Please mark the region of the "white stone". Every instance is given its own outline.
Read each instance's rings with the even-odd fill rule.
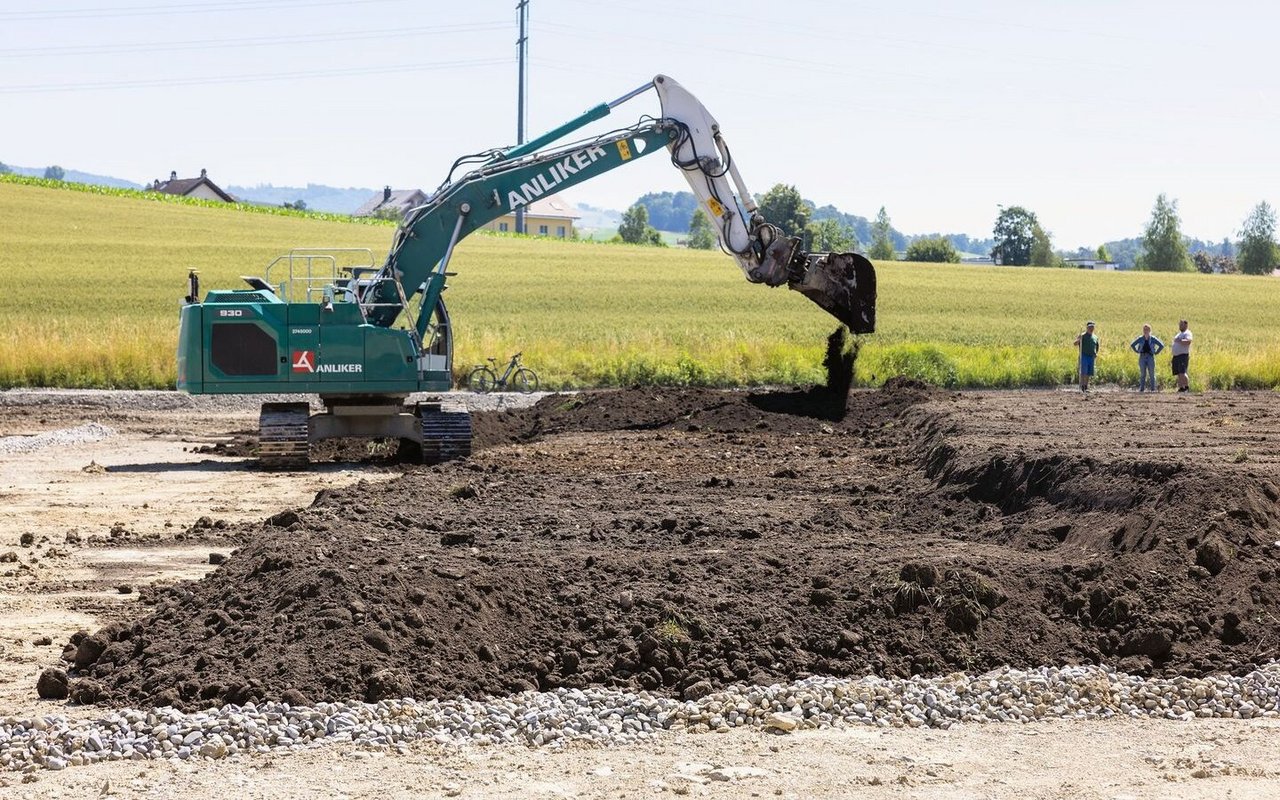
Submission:
[[[765,726],[774,729],[786,732],[794,731],[799,725],[799,720],[794,714],[774,712],[769,714],[765,718]]]

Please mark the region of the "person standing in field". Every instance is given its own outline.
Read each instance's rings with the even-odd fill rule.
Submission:
[[[1157,391],[1155,372],[1155,358],[1165,347],[1164,343],[1152,334],[1150,324],[1144,324],[1141,335],[1131,342],[1131,349],[1138,354],[1138,359],[1140,374],[1140,392],[1147,391],[1148,384],[1152,392]]]
[[[1094,372],[1095,361],[1100,345],[1098,336],[1094,333],[1096,324],[1092,321],[1087,321],[1085,330],[1075,338],[1074,343],[1079,350],[1079,379],[1081,391],[1087,392],[1090,378]]]
[[[1179,321],[1179,331],[1172,340],[1172,372],[1176,378],[1178,392],[1189,392],[1188,370],[1189,364],[1189,353],[1193,337],[1192,333],[1188,327],[1188,321],[1184,319]]]

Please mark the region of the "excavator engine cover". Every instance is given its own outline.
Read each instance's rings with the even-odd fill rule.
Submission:
[[[793,262],[792,277],[788,282],[790,288],[799,292],[842,322],[854,333],[861,334],[875,332],[876,280],[874,268],[868,259],[856,253],[831,253],[813,254],[797,252]]]

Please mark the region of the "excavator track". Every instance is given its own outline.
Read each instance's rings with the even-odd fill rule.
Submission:
[[[264,403],[261,408],[259,423],[259,439],[258,454],[260,465],[270,469],[287,469],[306,468],[309,462],[309,423],[310,408],[308,403]]]
[[[464,405],[453,403],[420,403],[417,407],[417,415],[420,419],[421,431],[421,451],[423,463],[432,464],[470,456],[472,448],[472,425],[469,413]]]

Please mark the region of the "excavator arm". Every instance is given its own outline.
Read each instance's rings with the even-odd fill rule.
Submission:
[[[797,237],[788,237],[761,216],[734,163],[715,119],[693,95],[669,77],[661,76],[610,103],[604,103],[524,145],[459,159],[450,175],[425,203],[409,212],[398,229],[384,266],[374,275],[356,283],[370,323],[391,327],[414,293],[423,293],[421,309],[434,309],[444,289],[449,260],[458,241],[484,224],[528,205],[538,198],[563,190],[664,148],[714,223],[721,248],[735,258],[748,281],[796,289],[859,334],[875,330],[875,272],[870,262],[857,253],[807,253]],[[541,149],[593,121],[608,115],[612,108],[651,88],[657,89],[663,115],[586,141],[547,150]],[[480,165],[454,180],[453,172],[467,162]],[[425,336],[428,315],[424,314],[417,321],[419,337]]]
[[[178,387],[193,393],[319,394],[326,410],[312,414],[309,402],[267,402],[261,407],[258,456],[265,466],[290,468],[307,464],[312,442],[345,437],[394,439],[430,464],[471,453],[471,421],[466,409],[441,399],[407,402],[414,392],[442,391],[452,386],[452,336],[442,295],[456,243],[476,229],[555,191],[563,190],[652,153],[665,152],[683,174],[714,224],[722,248],[736,259],[748,281],[797,289],[858,333],[874,329],[875,274],[868,260],[854,253],[809,253],[760,214],[733,161],[716,122],[700,103],[671,78],[659,77],[611,103],[604,103],[524,145],[462,158],[430,198],[403,218],[384,264],[338,267],[339,252],[297,250],[273,263],[289,270],[281,284],[251,277],[249,290],[216,290],[202,300],[194,270],[180,318],[178,354]],[[637,124],[574,144],[554,146],[555,142],[651,87],[662,102],[661,117],[642,117]],[[392,329],[403,314],[411,325],[409,332]],[[411,298],[422,297],[415,319]]]

